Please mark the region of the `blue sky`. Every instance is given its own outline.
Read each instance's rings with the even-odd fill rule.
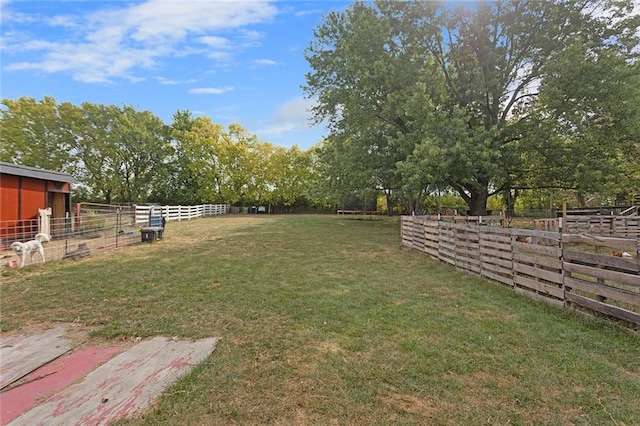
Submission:
[[[40,99],[51,95],[59,102],[130,105],[139,110],[150,110],[168,124],[176,110],[189,110],[196,116],[204,115],[221,124],[239,123],[261,140],[285,147],[296,145],[305,150],[319,142],[326,133],[324,126],[311,126],[309,109],[314,101],[305,98],[301,86],[309,69],[302,53],[313,37],[312,30],[322,22],[324,14],[331,10],[344,10],[352,1],[322,1],[165,0],[127,1],[77,0],[0,0],[1,18],[0,70],[1,76],[0,97],[12,99],[24,96]],[[640,9],[640,0],[635,0],[636,10]]]
[[[1,97],[12,99],[24,96],[40,99],[50,95],[60,102],[130,105],[139,110],[150,110],[168,124],[176,110],[189,110],[196,116],[204,115],[221,124],[239,123],[261,140],[286,147],[296,144],[303,150],[321,141],[327,130],[321,126],[310,126],[308,110],[313,101],[305,98],[301,86],[309,69],[302,52],[313,38],[312,32],[329,10],[344,10],[351,1],[265,1],[261,2],[206,0],[173,1],[165,0],[130,1],[37,1],[1,0]]]

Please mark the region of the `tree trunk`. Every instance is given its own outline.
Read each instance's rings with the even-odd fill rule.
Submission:
[[[471,193],[469,205],[470,210],[469,215],[474,216],[487,215],[487,208],[486,208],[488,197],[488,191],[485,187],[483,190],[476,192]]]
[[[385,194],[387,207],[387,214],[388,216],[392,216],[393,214],[393,208],[391,194],[391,190],[384,190]]]
[[[470,189],[468,188],[464,188],[460,186],[456,188],[458,192],[467,204],[469,208],[468,214],[471,216],[482,216],[487,215],[487,209],[486,207],[489,194],[488,185],[486,185],[480,188],[477,186]]]
[[[423,214],[422,201],[423,201],[422,192],[423,191],[419,191],[415,196],[410,191],[406,191],[403,198],[404,202],[404,206],[408,214],[414,214],[418,215]]]

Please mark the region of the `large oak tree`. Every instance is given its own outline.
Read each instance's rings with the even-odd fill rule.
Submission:
[[[378,187],[407,188],[419,183],[454,188],[467,203],[471,214],[486,214],[487,197],[494,192],[546,182],[557,186],[573,186],[610,172],[615,152],[638,136],[629,126],[628,114],[612,101],[616,95],[633,102],[628,88],[632,82],[637,51],[637,17],[630,17],[631,1],[537,1],[515,0],[467,4],[460,6],[427,2],[357,2],[343,12],[329,12],[305,53],[312,70],[307,76],[306,92],[319,101],[314,111],[317,121],[328,119],[334,142],[348,139],[362,148],[344,153],[350,166],[370,175]],[[580,179],[573,175],[575,160],[595,145],[599,146],[591,155],[604,161],[585,161],[590,171]],[[625,135],[605,140],[609,129]],[[394,179],[382,179],[382,169]],[[592,76],[583,84],[579,76]],[[407,172],[422,175],[408,177]],[[611,73],[602,72],[610,65]]]

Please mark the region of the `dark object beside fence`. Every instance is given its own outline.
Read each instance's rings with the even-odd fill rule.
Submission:
[[[155,240],[159,240],[163,238],[163,234],[166,222],[165,218],[160,215],[153,215],[150,210],[149,219],[149,226],[141,229],[141,242],[151,242]]]

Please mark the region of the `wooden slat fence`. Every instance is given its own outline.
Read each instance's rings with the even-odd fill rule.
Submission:
[[[636,238],[640,238],[640,216],[627,216],[589,215],[585,216],[577,215],[567,215],[564,232],[571,233],[585,233],[598,235]]]
[[[559,226],[560,220],[557,218],[553,219],[533,219],[534,225],[534,229],[537,230],[542,231],[559,232]]]
[[[510,235],[500,228],[485,228],[483,232],[479,232],[479,245],[481,265],[480,275],[512,287],[513,285],[513,256],[512,243]]]
[[[453,229],[454,236],[453,240],[454,248],[454,256],[456,268],[468,271],[472,273],[480,275],[481,269],[480,242],[480,232],[472,227],[468,226],[456,226]]]
[[[563,248],[563,268],[565,272],[564,282],[566,302],[571,305],[602,313],[635,324],[640,324],[640,262],[632,257],[628,258],[621,255],[637,256],[640,249],[640,241],[631,239],[594,237],[593,236],[564,234],[562,238]],[[611,256],[611,252],[621,256]]]
[[[563,278],[560,242],[560,233],[537,231],[530,231],[518,229],[511,230],[513,260],[514,292],[557,305],[563,306],[563,295],[562,282]]]
[[[494,226],[499,226],[503,224],[504,220],[503,216],[499,215],[474,216],[452,215],[426,215],[424,216],[413,216],[417,218],[424,218],[431,221],[446,222],[450,223],[463,224],[485,225]]]
[[[442,261],[455,265],[455,224],[446,223],[442,222],[438,227],[439,232],[438,235],[438,258]]]
[[[449,263],[458,269],[494,280],[510,287],[517,293],[558,306],[570,307],[618,319],[635,328],[640,328],[640,262],[637,258],[640,248],[640,240],[635,239],[586,235],[462,224],[439,221],[423,216],[402,216],[402,241],[403,245],[427,254],[432,258]]]

